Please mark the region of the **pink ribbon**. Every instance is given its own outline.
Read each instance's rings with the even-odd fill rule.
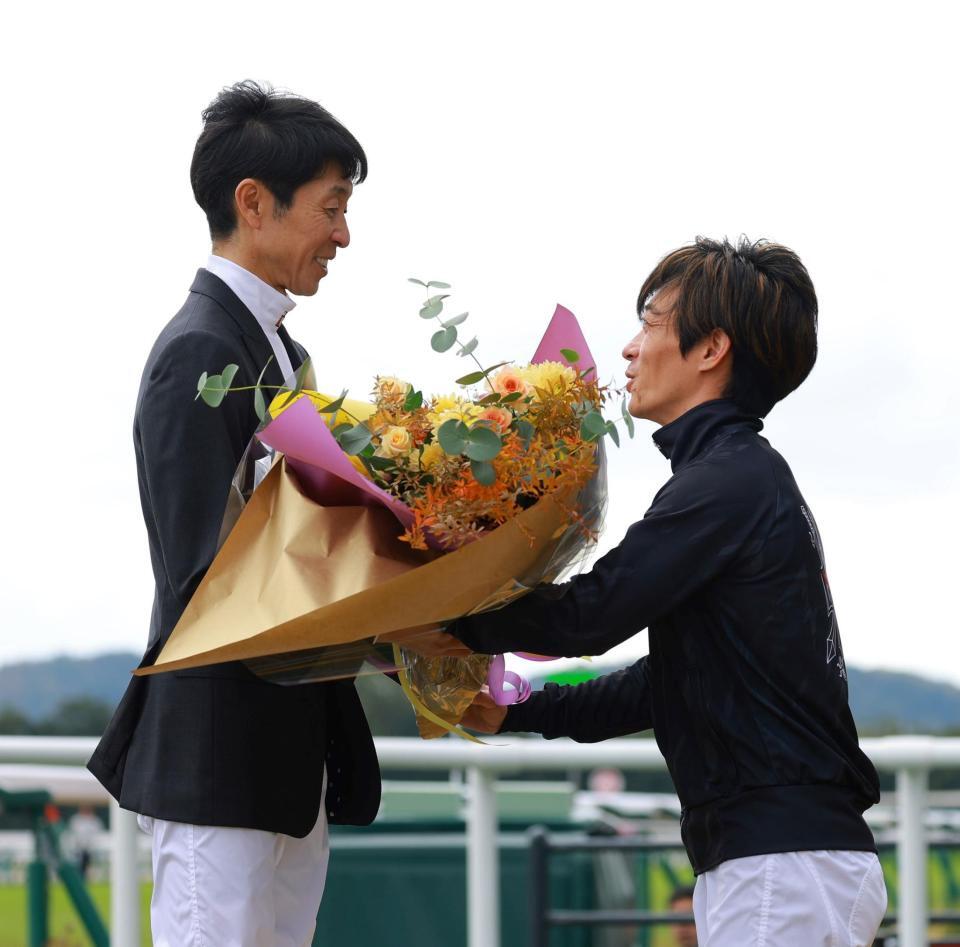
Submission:
[[[487,683],[489,691],[491,697],[498,706],[507,706],[524,702],[530,697],[532,689],[528,680],[516,673],[506,669],[503,654],[495,655],[488,671]],[[513,689],[507,691],[508,686]]]

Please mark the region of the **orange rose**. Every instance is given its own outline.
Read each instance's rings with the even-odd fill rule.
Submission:
[[[486,408],[480,415],[478,420],[482,422],[488,422],[499,434],[503,435],[509,428],[513,421],[513,415],[508,409],[500,407],[492,406]]]
[[[529,386],[522,376],[519,370],[511,366],[505,366],[492,377],[491,382],[496,392],[504,397],[518,392],[524,395],[529,393]]]

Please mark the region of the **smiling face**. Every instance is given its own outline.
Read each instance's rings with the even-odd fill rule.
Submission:
[[[239,257],[236,261],[279,291],[305,297],[315,294],[338,250],[349,246],[350,236],[345,217],[353,186],[337,165],[329,165],[320,176],[304,184],[295,191],[291,205],[284,209],[280,208],[274,196],[261,182],[246,178],[236,189],[237,210],[240,225],[231,241]]]
[[[658,291],[648,303],[641,317],[641,330],[624,348],[622,354],[629,364],[626,370],[630,399],[627,407],[631,415],[666,425],[699,403],[721,397],[728,383],[731,362],[729,337],[721,330],[715,330],[691,348],[685,355],[681,354],[674,317],[677,289],[668,286]]]

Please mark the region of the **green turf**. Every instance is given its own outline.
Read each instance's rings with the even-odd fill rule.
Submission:
[[[57,882],[50,885],[49,947],[89,947],[93,943],[83,930],[62,885]],[[22,886],[0,886],[0,947],[24,947],[27,943],[26,887]],[[145,883],[141,888],[141,946],[147,947],[151,944],[149,921],[149,906],[151,885]],[[102,919],[109,927],[109,885],[105,883],[90,884],[89,889]]]

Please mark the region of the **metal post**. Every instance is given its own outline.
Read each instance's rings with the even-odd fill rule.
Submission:
[[[45,862],[39,858],[30,863],[27,867],[28,942],[29,947],[45,947],[48,942],[48,870]]]
[[[498,823],[496,810],[495,781],[493,774],[476,765],[470,765],[467,771],[468,787],[466,820],[467,824],[467,885],[468,947],[500,947],[499,870],[497,838]]]
[[[899,768],[896,777],[898,820],[899,827],[897,849],[899,889],[898,928],[900,947],[924,947],[927,942],[927,848],[924,824],[924,818],[928,772],[922,768]]]
[[[137,861],[137,844],[138,828],[136,814],[120,808],[114,799],[110,802],[111,859],[111,947],[138,947],[140,940],[140,920],[139,885]]]
[[[548,947],[549,939],[549,927],[547,921],[547,913],[549,909],[549,871],[548,862],[549,838],[547,830],[542,826],[534,826],[529,830],[530,848],[529,882],[530,898],[530,947]]]

